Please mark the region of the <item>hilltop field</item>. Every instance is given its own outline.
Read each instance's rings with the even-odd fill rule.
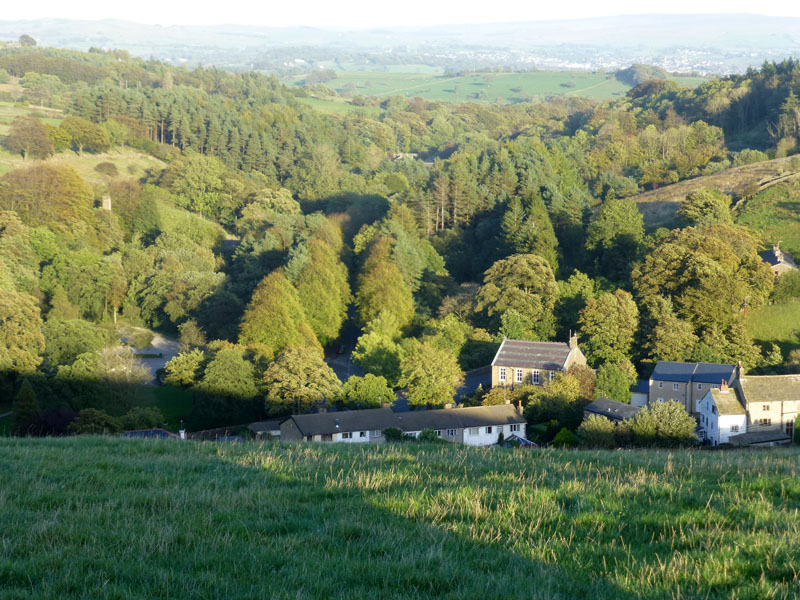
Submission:
[[[399,72],[395,70],[384,72],[346,70],[336,72],[336,78],[326,82],[326,86],[338,92],[366,96],[394,96],[419,97],[429,100],[460,102],[469,101],[515,103],[557,95],[571,95],[603,100],[623,97],[631,86],[616,79],[612,72],[568,71],[543,71],[519,73],[485,73],[457,76],[436,72]],[[352,106],[343,98],[311,98],[305,100],[324,112],[341,112]],[[705,80],[697,77],[676,77],[675,81],[681,86],[695,87]],[[295,77],[291,82],[301,82],[304,77]]]
[[[793,448],[747,452],[647,451],[510,451],[410,444],[370,446],[273,445],[160,442],[93,437],[78,439],[0,439],[0,594],[5,600],[28,598],[360,598],[378,595],[385,598],[682,598],[789,599],[800,595],[796,558],[800,553],[800,450]]]

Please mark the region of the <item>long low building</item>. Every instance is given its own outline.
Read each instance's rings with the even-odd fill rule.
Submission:
[[[400,412],[395,412],[388,408],[333,412],[291,416],[281,423],[280,436],[282,441],[302,441],[356,443],[378,443],[386,441],[384,430],[391,428],[400,429],[405,435],[418,436],[423,429],[433,429],[440,438],[472,446],[485,446],[497,443],[500,433],[507,437],[513,434],[524,436],[526,421],[519,409],[512,405],[493,406]]]

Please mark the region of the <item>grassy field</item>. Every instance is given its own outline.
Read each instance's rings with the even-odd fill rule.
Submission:
[[[786,304],[767,305],[755,308],[748,312],[746,324],[748,330],[756,342],[771,342],[780,346],[785,359],[789,352],[800,347],[800,303],[788,303]]]
[[[542,71],[526,73],[493,73],[457,76],[426,72],[401,72],[337,71],[337,78],[325,84],[336,91],[371,96],[389,96],[398,95],[443,101],[520,102],[555,95],[578,95],[602,100],[623,96],[631,87],[615,79],[612,73],[580,71]],[[704,79],[696,78],[675,78],[680,84],[693,87],[700,84]],[[295,81],[304,79],[298,76]]]
[[[800,595],[797,560],[800,551],[800,451],[796,448],[752,452],[574,451],[506,451],[410,445],[353,446],[220,444],[95,438],[0,440],[0,595],[4,600],[36,598],[403,598],[658,599],[662,598],[789,599]]]
[[[50,108],[28,107],[22,107],[10,102],[0,101],[0,136],[6,136],[13,120],[21,116],[38,118],[44,122],[54,125],[59,125],[62,119],[62,111]]]
[[[738,218],[739,223],[750,227],[759,232],[765,244],[769,244],[780,241],[782,248],[800,257],[800,183],[795,182],[777,185],[761,192],[746,202]]]
[[[80,156],[71,151],[62,152],[46,160],[51,164],[66,164],[74,167],[87,182],[96,183],[104,183],[107,178],[96,171],[95,167],[102,162],[110,162],[115,164],[120,176],[139,178],[144,176],[146,170],[163,168],[163,162],[151,156],[129,148],[121,148],[106,153],[96,154],[85,153]],[[0,148],[0,176],[16,168],[30,164],[35,164],[33,160],[24,161],[20,156]]]

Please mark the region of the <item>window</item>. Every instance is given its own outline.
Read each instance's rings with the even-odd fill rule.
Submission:
[[[771,425],[771,418],[763,418],[758,420],[758,424],[763,426],[767,426]]]
[[[455,437],[456,435],[456,430],[454,429],[447,429],[446,432],[446,436],[449,437]]]
[[[556,372],[554,371],[550,371],[549,374],[549,380],[552,381],[553,381],[556,375]]]
[[[664,398],[662,397],[660,397],[656,399],[658,400],[656,401],[660,402],[664,402]]]
[[[487,426],[486,429],[486,434],[492,434],[492,426]]]
[[[677,383],[673,383],[673,390],[679,390],[679,384]]]
[[[712,406],[711,409],[712,414],[716,414],[716,406]]]
[[[505,382],[506,380],[506,368],[504,367],[500,367],[499,370],[499,381]]]
[[[510,426],[510,430],[513,434],[513,432],[518,432],[519,430],[519,424],[511,424]]]
[[[664,382],[660,381],[658,383],[658,388],[663,388],[663,383]]]
[[[794,423],[792,422],[787,422],[785,425],[785,430],[787,435],[792,436],[793,436],[794,430]]]
[[[537,370],[533,370],[532,373],[532,380],[534,384],[539,384],[540,382],[540,372]]]
[[[504,427],[502,426],[497,426],[497,433],[499,434],[504,432]]]
[[[380,437],[382,434],[381,430],[374,430],[372,433],[371,437]]]
[[[734,433],[739,431],[739,426],[737,425],[731,425],[730,430],[733,434]]]
[[[352,433],[350,432],[344,432],[341,434],[341,438],[344,439],[352,439]]]
[[[763,406],[763,412],[769,412],[770,410],[770,405],[766,404],[764,405]]]
[[[358,432],[360,438],[366,438],[367,436],[367,432],[365,431],[360,431],[362,432]]]
[[[516,369],[515,372],[515,382],[518,383],[522,383],[523,381],[523,373],[522,369]]]
[[[470,429],[469,427],[469,434],[472,435],[479,435],[479,428],[475,427],[471,427]]]
[[[697,390],[702,390],[702,383],[698,383],[697,386]]]
[[[441,437],[442,436],[441,431],[442,430],[435,430],[435,432],[437,436],[437,437]]]

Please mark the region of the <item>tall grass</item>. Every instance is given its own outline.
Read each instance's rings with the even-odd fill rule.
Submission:
[[[800,549],[800,452],[793,448],[757,452],[569,451],[495,451],[461,447],[417,446],[226,445],[87,438],[39,440],[0,439],[0,596],[4,598],[420,598],[796,598],[800,593],[798,576]]]

